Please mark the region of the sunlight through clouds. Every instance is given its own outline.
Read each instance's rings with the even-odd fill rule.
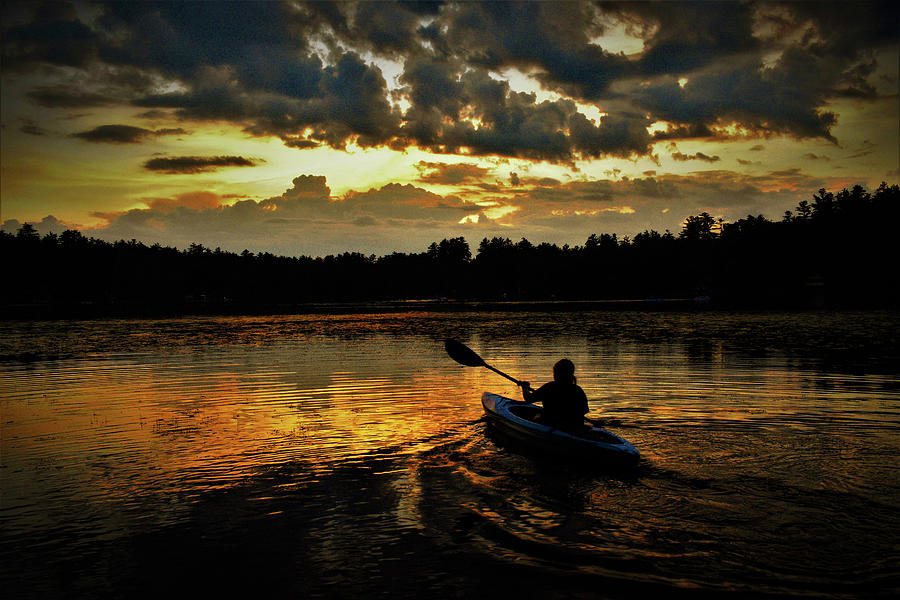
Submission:
[[[377,253],[416,248],[447,236],[469,236],[472,242],[493,232],[575,244],[594,231],[630,235],[648,228],[677,229],[686,215],[715,208],[727,219],[762,213],[774,217],[819,188],[897,181],[900,160],[897,10],[878,3],[533,3],[268,2],[264,3],[59,3],[40,9],[30,2],[13,2],[4,9],[0,160],[3,222],[60,222],[108,239],[123,235],[182,246],[200,240],[212,246],[318,252],[341,250],[341,244]],[[272,220],[296,177],[323,177],[329,200],[298,214]]]

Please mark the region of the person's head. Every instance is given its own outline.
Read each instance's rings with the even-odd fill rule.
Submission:
[[[556,382],[565,383],[575,383],[575,376],[574,378],[575,367],[572,361],[564,358],[558,361],[553,367],[553,377]]]

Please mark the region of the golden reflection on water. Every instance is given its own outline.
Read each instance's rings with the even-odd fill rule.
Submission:
[[[469,548],[465,562],[487,554],[540,569],[561,554],[583,572],[613,576],[617,564],[639,564],[629,578],[661,579],[676,585],[695,585],[710,564],[690,578],[664,565],[693,566],[711,551],[737,543],[745,563],[803,559],[783,539],[778,527],[798,529],[808,552],[826,538],[840,551],[840,538],[816,524],[837,522],[852,532],[861,526],[853,515],[894,506],[900,486],[894,462],[900,449],[900,377],[895,370],[827,366],[817,343],[794,350],[772,351],[773,340],[731,339],[731,330],[751,329],[756,337],[792,321],[788,317],[649,315],[420,315],[205,318],[164,321],[75,323],[57,336],[61,324],[28,325],[27,348],[53,348],[46,358],[0,362],[0,469],[4,542],[34,549],[48,539],[63,540],[69,550],[85,550],[102,541],[199,519],[222,502],[228,515],[251,508],[270,520],[308,513],[308,540],[324,566],[339,572],[355,554],[386,547],[407,531],[434,537],[440,548]],[[517,397],[516,386],[487,370],[461,367],[444,355],[442,339],[457,336],[500,370],[538,385],[549,379],[552,364],[563,355],[573,360],[594,415],[622,420],[618,432],[637,445],[646,460],[636,474],[623,480],[601,475],[575,476],[505,448],[485,432],[479,396],[484,389]],[[29,356],[8,338],[22,332],[7,323],[3,345],[5,356]],[[241,486],[251,489],[236,504],[214,499]],[[692,332],[711,325],[720,332],[704,338]],[[385,560],[408,560],[409,555],[387,555]],[[792,325],[805,334],[808,323]]]

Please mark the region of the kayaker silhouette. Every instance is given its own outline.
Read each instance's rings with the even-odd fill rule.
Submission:
[[[541,402],[543,406],[543,413],[540,418],[541,422],[558,428],[575,429],[584,426],[584,416],[589,410],[587,398],[582,388],[576,384],[575,367],[571,360],[565,358],[558,361],[553,367],[553,381],[546,383],[537,389],[532,389],[530,383],[526,381],[521,382],[522,391],[524,400],[529,403]]]

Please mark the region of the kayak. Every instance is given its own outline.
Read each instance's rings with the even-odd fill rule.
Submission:
[[[539,422],[539,416],[543,410],[540,406],[508,398],[488,392],[484,392],[482,398],[484,409],[490,423],[501,433],[513,440],[540,451],[579,460],[597,461],[609,465],[623,466],[636,464],[641,455],[630,442],[604,429],[585,423],[584,427],[576,431],[562,430]]]

